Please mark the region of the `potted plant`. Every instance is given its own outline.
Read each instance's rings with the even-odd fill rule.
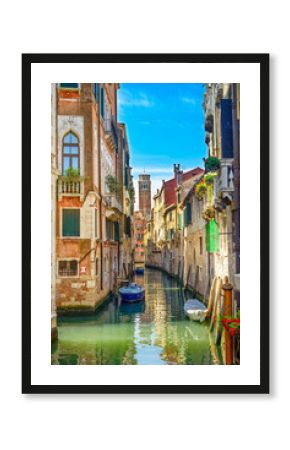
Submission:
[[[218,171],[220,166],[220,162],[218,158],[211,156],[205,160],[205,171],[206,173],[210,172],[214,172]]]
[[[107,187],[110,193],[114,193],[116,194],[120,192],[121,188],[121,187],[116,178],[117,177],[111,176],[113,175],[108,175],[105,180],[106,182]]]
[[[198,200],[202,200],[202,198],[204,198],[206,191],[206,184],[202,181],[203,182],[198,183],[195,188],[195,193],[196,197]]]
[[[73,181],[78,178],[79,178],[79,169],[74,169],[76,168],[69,167],[65,172],[65,177],[69,180]]]
[[[210,220],[215,218],[215,210],[213,206],[209,206],[207,207],[206,207],[202,214],[205,221],[210,221]]]
[[[214,181],[214,178],[218,175],[217,172],[210,172],[205,175],[204,180],[206,185],[212,185]]]

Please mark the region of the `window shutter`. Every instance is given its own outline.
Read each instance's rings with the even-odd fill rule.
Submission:
[[[127,188],[128,188],[128,169],[129,168],[125,167],[125,171],[124,175],[125,175],[124,179],[124,183]]]
[[[233,141],[232,118],[232,99],[221,99],[221,130],[222,158],[233,158]]]
[[[101,87],[100,92],[100,112],[102,117],[104,118],[104,89],[105,88]]]
[[[63,212],[63,236],[74,237],[74,236],[79,237],[80,235],[80,210],[78,209],[64,209]]]
[[[182,230],[183,228],[183,214],[181,213],[182,214],[178,214],[178,226],[179,230]]]
[[[185,221],[186,225],[187,225],[191,224],[192,218],[191,202],[190,204],[189,201],[186,205],[185,212]]]
[[[218,252],[220,249],[220,240],[219,227],[217,223],[216,223],[214,219],[211,219],[206,225],[206,248],[207,252],[212,253]]]
[[[106,240],[109,240],[110,238],[110,223],[108,219],[106,219]]]
[[[78,89],[79,85],[78,83],[60,83],[60,87],[63,88],[65,88]]]
[[[96,101],[97,103],[98,101],[98,83],[94,83],[94,94]]]
[[[120,239],[120,233],[119,226],[119,222],[114,222],[114,239],[115,241],[119,241]]]

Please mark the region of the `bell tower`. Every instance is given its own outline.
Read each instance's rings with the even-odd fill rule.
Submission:
[[[148,174],[140,174],[138,183],[139,187],[139,210],[142,212],[145,219],[150,219],[151,207],[151,184],[150,175]]]

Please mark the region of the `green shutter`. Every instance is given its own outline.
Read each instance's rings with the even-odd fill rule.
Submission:
[[[183,213],[179,213],[178,216],[178,226],[179,230],[182,230],[183,228]]]
[[[191,203],[187,203],[187,223],[190,224],[191,224],[192,220],[192,214]]]
[[[119,241],[120,239],[119,223],[118,222],[114,222],[114,239],[115,241]]]
[[[63,217],[62,232],[63,236],[74,237],[74,236],[79,237],[80,235],[80,209],[63,209]]]
[[[214,219],[211,219],[206,225],[206,248],[207,252],[212,253],[218,252],[220,249],[220,240],[219,227],[217,223],[216,223]]]
[[[98,102],[98,83],[94,83],[94,95],[97,102]]]
[[[191,224],[192,220],[192,212],[191,203],[187,202],[184,211],[184,224],[185,226]]]
[[[100,92],[100,112],[102,117],[104,118],[104,89],[105,88],[101,87]]]
[[[60,87],[63,88],[72,88],[74,89],[79,87],[78,83],[60,83]]]
[[[106,221],[106,240],[110,240],[110,222],[107,218]]]
[[[126,188],[128,188],[129,180],[128,173],[129,169],[125,166],[124,175],[124,184]]]

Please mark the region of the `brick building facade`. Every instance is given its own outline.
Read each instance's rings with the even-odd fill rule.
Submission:
[[[56,105],[57,115],[56,146],[58,178],[58,187],[56,207],[56,304],[59,311],[70,309],[93,309],[105,299],[116,286],[118,277],[124,277],[123,239],[131,225],[128,221],[125,229],[124,206],[124,153],[129,153],[125,130],[125,126],[119,126],[117,120],[117,92],[120,85],[112,83],[99,84],[95,83],[59,83],[56,89],[57,101]],[[129,173],[129,181],[126,190],[133,183]],[[132,252],[127,253],[127,264]]]

